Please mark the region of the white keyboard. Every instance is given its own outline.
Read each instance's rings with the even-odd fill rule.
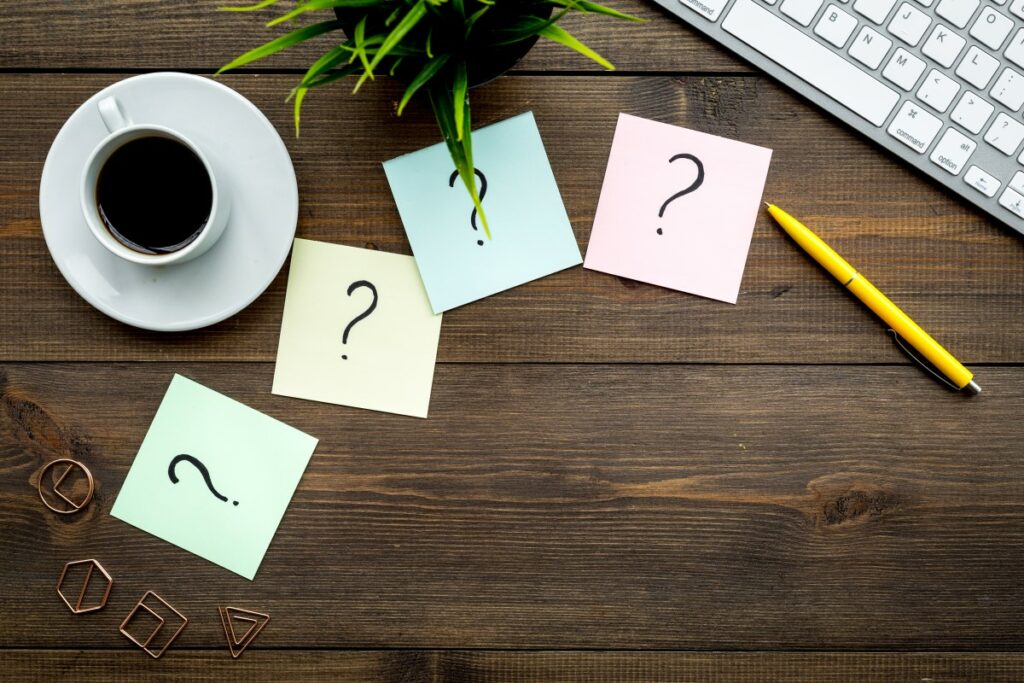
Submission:
[[[754,63],[1014,230],[1024,234],[1024,29],[1024,0],[721,0],[654,0],[702,32]]]

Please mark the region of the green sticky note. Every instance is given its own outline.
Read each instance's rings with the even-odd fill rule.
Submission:
[[[296,238],[293,248],[272,392],[276,394],[413,416],[427,418],[442,316],[433,314],[413,257]]]
[[[113,516],[251,580],[256,573],[316,445],[315,438],[184,377],[175,374],[111,511]]]

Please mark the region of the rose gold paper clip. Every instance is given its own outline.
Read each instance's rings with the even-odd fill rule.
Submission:
[[[81,614],[98,610],[105,606],[112,589],[113,580],[100,563],[94,559],[85,559],[66,563],[60,575],[57,585],[57,591],[60,597],[73,613]],[[88,563],[88,568],[77,599],[74,606],[63,591],[63,585],[70,569]],[[106,582],[106,586],[102,596],[96,604],[86,607],[82,606],[95,569],[102,574]]]
[[[95,486],[93,476],[89,469],[82,463],[72,459],[63,458],[52,461],[45,465],[39,475],[37,489],[41,500],[49,509],[59,514],[72,514],[79,511],[89,504],[93,497]],[[84,498],[78,503],[69,498],[60,490],[60,486],[74,467],[80,468],[85,476],[88,488]],[[54,483],[52,491],[56,496],[70,505],[70,509],[55,506],[43,493],[43,487],[45,476],[53,467],[66,462],[67,466]]]
[[[270,615],[230,606],[228,607],[219,607],[218,609],[229,647],[230,652],[233,658],[238,658],[270,620]],[[234,626],[235,622],[245,622],[249,624],[245,631],[237,635]]]
[[[147,591],[120,625],[119,631],[134,643],[154,658],[159,658],[177,637],[188,623],[188,619],[165,600],[152,591]],[[154,650],[150,645],[166,624],[167,620],[145,603],[151,596],[180,620],[180,624],[158,650]],[[141,641],[131,634],[126,627],[134,619],[141,609],[156,619],[158,623],[146,639]]]

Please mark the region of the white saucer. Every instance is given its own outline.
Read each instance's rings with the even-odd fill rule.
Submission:
[[[181,73],[152,73],[122,80],[93,95],[67,120],[52,144],[42,174],[40,190],[40,215],[45,239],[55,263],[69,284],[89,303],[112,318],[140,328],[163,331],[191,330],[216,323],[244,309],[266,289],[283,265],[293,242],[298,214],[298,193],[294,171],[285,145],[271,123],[253,104],[232,89],[207,78]],[[92,149],[108,134],[95,103],[106,95],[114,95],[133,122],[159,124],[180,131],[204,150],[231,195],[232,212],[224,234],[208,252],[189,262],[156,267],[133,264],[110,253],[93,237],[80,209],[79,189],[84,164]]]

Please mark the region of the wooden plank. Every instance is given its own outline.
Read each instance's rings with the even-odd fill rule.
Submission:
[[[62,4],[21,3],[11,0],[0,0],[0,34],[6,38],[0,45],[0,69],[158,69],[215,70],[237,56],[286,32],[283,27],[265,28],[264,23],[278,14],[272,12],[244,15],[216,12],[217,3],[206,0],[176,0],[173,4],[156,0],[111,0]],[[570,16],[562,25],[624,71],[689,72],[751,71],[751,67],[704,38],[652,2],[640,0],[609,0],[606,4],[649,20],[643,25],[590,16]],[[602,67],[562,46],[546,42],[535,47],[516,69],[523,70],[603,71]],[[305,69],[334,43],[329,35],[272,57],[256,66],[261,69]],[[321,20],[331,16],[326,13],[317,13]]]
[[[15,681],[51,680],[71,669],[80,683],[106,683],[117,680],[178,681],[185,679],[267,681],[285,680],[297,683],[349,681],[377,681],[381,683],[471,683],[487,681],[512,681],[554,683],[656,683],[674,681],[713,681],[717,683],[819,683],[823,681],[909,681],[1019,683],[1024,672],[1024,656],[1018,653],[795,653],[773,652],[737,653],[544,651],[540,652],[383,650],[322,651],[318,650],[260,651],[255,644],[241,659],[231,660],[226,653],[176,649],[157,662],[133,651],[14,650],[4,652],[5,672]]]
[[[0,646],[11,648],[122,648],[117,625],[143,591],[154,589],[193,619],[181,637],[181,648],[222,647],[215,607],[227,603],[269,612],[275,621],[259,639],[265,648],[548,648],[1021,650],[1024,603],[1024,460],[1024,367],[985,367],[986,392],[975,401],[941,392],[910,368],[645,365],[443,365],[438,370],[430,419],[424,421],[272,396],[270,364],[46,364],[7,364],[0,388],[0,586]],[[173,372],[181,373],[320,438],[320,444],[253,583],[111,518],[108,512]],[[91,467],[99,484],[96,501],[78,516],[60,519],[43,508],[31,483],[43,464],[58,456],[77,456]],[[100,559],[117,581],[108,607],[92,615],[73,617],[53,593],[63,563],[89,557]]]
[[[770,147],[776,151],[765,195],[812,223],[876,283],[966,363],[1024,361],[1024,245],[769,82],[758,78],[654,78],[508,77],[475,95],[476,120],[484,124],[530,109],[535,112],[581,248],[585,251],[617,113],[626,111]],[[678,362],[905,362],[867,311],[813,265],[762,215],[758,220],[738,305],[734,306],[574,268],[446,314],[439,356],[441,361]],[[212,329],[174,336],[144,333],[112,321],[90,308],[65,283],[48,256],[38,223],[38,181],[48,146],[65,118],[90,94],[119,77],[106,75],[0,75],[0,91],[18,95],[0,99],[0,310],[0,358],[11,360],[273,360],[284,294],[283,274],[250,309]],[[382,84],[356,98],[340,87],[309,97],[302,138],[292,136],[290,107],[283,101],[292,77],[248,75],[225,79],[265,110],[287,142],[296,165],[302,201],[299,236],[410,253],[379,162],[436,141],[436,126],[423,107],[415,107],[399,122],[390,113],[399,91]]]

